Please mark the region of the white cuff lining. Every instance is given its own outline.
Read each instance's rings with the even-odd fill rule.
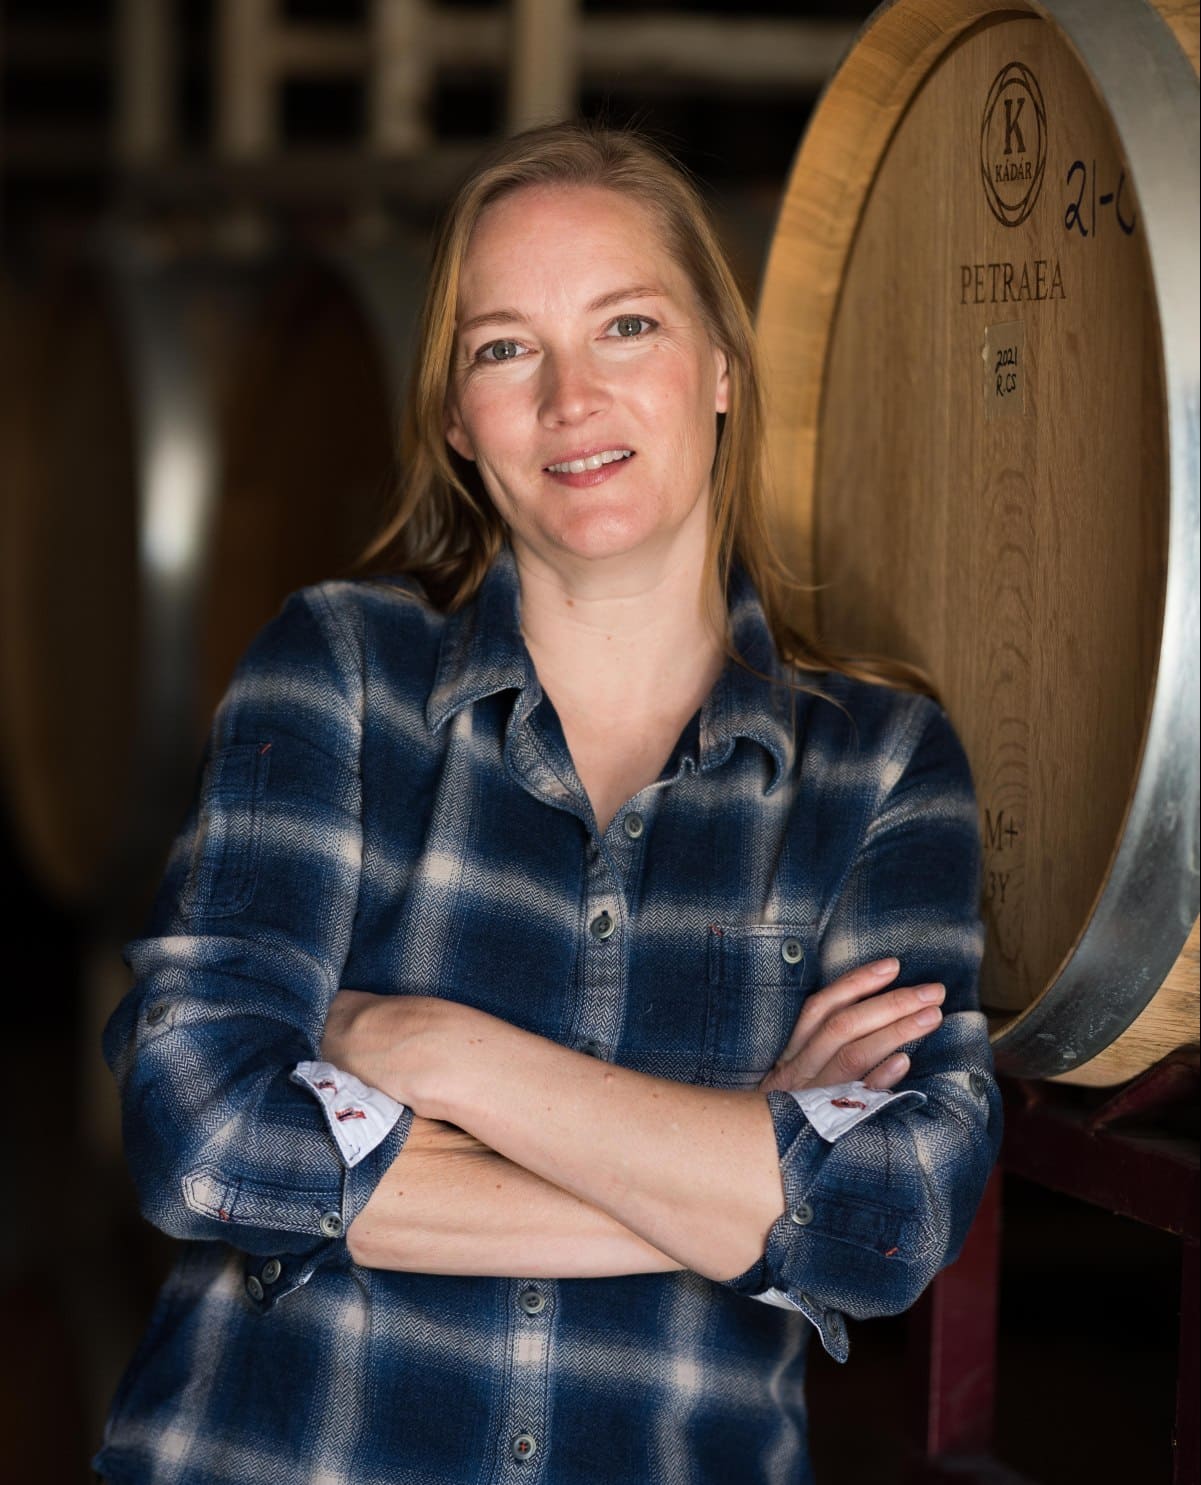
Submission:
[[[364,1084],[356,1077],[322,1061],[301,1061],[291,1075],[292,1081],[307,1088],[322,1104],[327,1123],[347,1168],[352,1168],[375,1149],[390,1132],[405,1110],[405,1106],[379,1090]]]

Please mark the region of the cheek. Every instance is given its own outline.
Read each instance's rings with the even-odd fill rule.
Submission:
[[[690,447],[702,446],[715,436],[716,414],[714,405],[715,389],[713,382],[687,358],[666,358],[654,368],[654,375],[646,386],[646,401],[657,421],[662,425],[665,419],[678,428],[680,441]]]
[[[476,460],[481,466],[492,465],[505,461],[515,443],[516,416],[510,399],[491,391],[488,395],[477,394],[466,398],[461,402],[461,417],[462,425],[474,448]]]

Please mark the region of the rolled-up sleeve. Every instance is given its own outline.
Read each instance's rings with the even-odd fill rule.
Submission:
[[[803,1311],[817,1328],[828,1352],[841,1361],[848,1353],[845,1317],[864,1318],[899,1312],[912,1304],[939,1269],[954,1259],[966,1237],[1000,1144],[1001,1113],[985,1019],[978,1009],[977,976],[983,938],[978,912],[980,873],[977,816],[967,761],[943,713],[923,702],[881,774],[881,785],[854,863],[832,906],[821,940],[820,983],[826,984],[850,968],[892,954],[901,960],[900,984],[945,983],[944,1019],[937,1031],[908,1047],[911,1069],[899,1088],[920,1096],[890,1101],[833,1141],[824,1138],[786,1091],[768,1094],[786,1201],[785,1211],[771,1229],[762,1261],[730,1282],[737,1291]]]
[[[286,1271],[272,1298],[304,1282],[318,1264],[345,1252],[344,1234],[405,1142],[412,1116],[403,1112],[365,1157],[349,1160],[334,1137],[320,1098],[293,1073],[299,1064],[317,1060],[328,1008],[339,987],[356,909],[361,862],[360,773],[362,667],[357,644],[321,589],[296,594],[256,641],[241,664],[213,725],[198,797],[171,855],[146,934],[125,950],[135,983],[106,1026],[103,1051],[120,1087],[125,1149],[144,1215],[164,1232],[181,1239],[221,1239],[250,1254],[278,1257]]]

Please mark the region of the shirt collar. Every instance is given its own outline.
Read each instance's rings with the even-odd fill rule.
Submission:
[[[461,709],[488,696],[506,690],[518,690],[523,700],[522,717],[541,701],[541,688],[520,631],[520,587],[512,549],[505,543],[491,565],[473,601],[446,619],[435,680],[426,707],[427,723],[435,731]]]
[[[730,657],[701,712],[699,768],[704,771],[718,767],[729,758],[739,737],[750,739],[763,748],[773,762],[773,771],[765,792],[770,793],[791,769],[795,756],[796,709],[800,696],[779,659],[758,592],[743,568],[737,564],[732,569],[727,591],[733,647],[742,664]]]
[[[765,750],[774,765],[768,793],[791,768],[795,754],[795,710],[797,694],[779,661],[759,596],[745,571],[735,565],[728,588],[732,644],[743,663],[729,659],[700,712],[698,767],[704,772],[718,767],[729,758],[739,737],[751,739]],[[509,730],[518,727],[542,699],[542,691],[520,630],[520,586],[512,550],[506,543],[492,563],[474,600],[446,620],[435,680],[425,708],[428,725],[435,731],[467,705],[507,689],[520,693]]]

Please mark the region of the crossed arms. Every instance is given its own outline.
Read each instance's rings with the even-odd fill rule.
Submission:
[[[896,960],[884,960],[844,975],[808,1000],[784,1054],[758,1092],[729,1092],[685,1085],[602,1063],[465,1006],[434,998],[341,992],[331,1006],[321,1057],[409,1105],[417,1114],[408,1141],[347,1233],[351,1255],[369,1267],[440,1273],[585,1277],[689,1268],[716,1280],[732,1279],[757,1260],[785,1203],[766,1091],[804,1088],[864,1078],[875,1088],[888,1088],[905,1076],[910,1060],[899,1048],[930,1034],[941,1020],[942,985],[883,991],[900,970]]]

